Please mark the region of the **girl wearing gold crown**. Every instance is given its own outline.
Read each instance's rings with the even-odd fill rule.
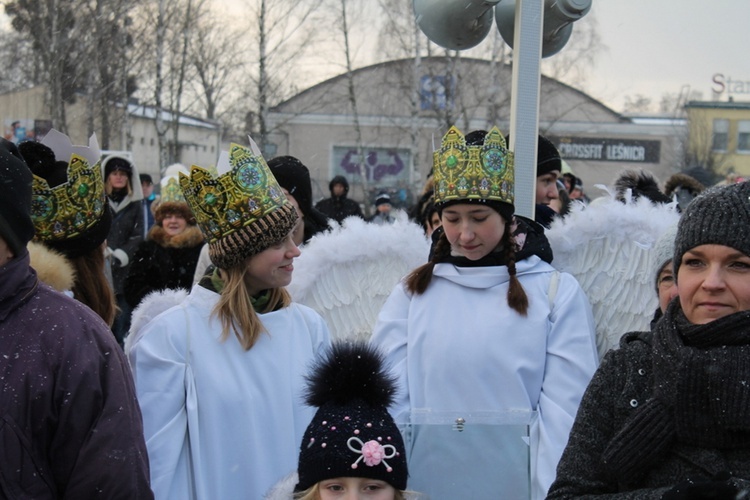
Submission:
[[[513,484],[496,485],[492,482],[505,463],[516,459],[503,443],[487,439],[482,432],[461,434],[461,440],[435,439],[415,428],[410,451],[410,486],[435,498],[524,498],[543,499],[553,479],[583,392],[597,366],[594,323],[586,296],[572,276],[554,270],[547,240],[533,222],[514,217],[514,159],[497,127],[467,140],[454,126],[443,139],[441,149],[434,153],[435,202],[443,226],[433,236],[436,242],[430,261],[412,272],[394,290],[381,310],[371,341],[383,349],[401,384],[394,415],[401,423],[421,412],[459,417],[466,429],[472,428],[472,414],[514,411],[536,412],[536,420],[531,421],[529,458],[531,487],[522,472]],[[451,497],[446,492],[452,482],[468,487]]]
[[[133,316],[133,326],[125,348],[133,368],[151,466],[152,487],[157,498],[192,499],[259,499],[281,478],[296,467],[299,444],[315,410],[302,403],[306,369],[330,345],[330,334],[322,318],[311,309],[292,302],[285,288],[291,281],[294,260],[300,253],[291,237],[300,219],[258,152],[232,143],[228,156],[221,155],[216,176],[194,165],[189,176],[180,174],[180,187],[208,243],[214,271],[193,287],[187,298],[141,327],[141,317],[153,317],[157,311],[141,311],[166,300],[164,296],[144,300]]]
[[[111,328],[116,314],[115,295],[105,273],[105,242],[112,223],[112,214],[106,201],[99,162],[101,156],[95,137],[91,137],[90,146],[73,146],[68,136],[52,128],[41,142],[27,141],[20,144],[19,148],[27,164],[34,174],[32,216],[36,227],[36,238],[29,246],[33,266],[39,274],[40,279],[59,291],[70,294],[96,312]]]

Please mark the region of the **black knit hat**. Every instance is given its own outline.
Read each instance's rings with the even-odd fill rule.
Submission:
[[[673,263],[675,277],[677,277],[683,254],[689,250],[701,245],[716,244],[731,247],[750,257],[750,180],[726,186],[712,188],[705,191],[691,202],[681,216],[678,225]]]
[[[537,160],[537,177],[551,173],[553,171],[557,170],[559,174],[562,170],[562,161],[558,150],[556,147],[550,140],[540,134],[538,137]]]
[[[67,220],[61,220],[59,210],[53,213],[48,217],[41,217],[35,206],[32,215],[37,226],[37,238],[49,247],[72,259],[86,255],[100,247],[107,237],[112,223],[112,213],[108,204],[102,203],[97,216],[95,211],[89,213],[81,211],[78,215],[87,219],[87,223],[81,222],[80,225],[83,229],[72,231],[61,231],[58,236],[44,231],[40,225],[43,219],[51,219],[63,227],[70,227],[71,221]],[[68,176],[69,164],[56,158],[54,151],[46,145],[38,142],[28,141],[21,144],[20,149],[28,166],[33,174],[46,181],[49,188],[54,188],[68,182]],[[35,185],[35,197],[37,193]],[[100,168],[97,163],[96,169]]]
[[[0,235],[16,257],[23,252],[26,245],[33,237],[35,231],[31,216],[32,184],[32,175],[29,169],[22,159],[16,146],[3,138],[0,138]]]
[[[132,181],[132,174],[133,172],[132,163],[125,158],[117,156],[109,156],[103,160],[104,170],[104,182],[106,183],[107,178],[113,171],[117,170],[125,172]]]
[[[323,480],[341,477],[360,477],[385,481],[397,490],[405,490],[408,476],[404,443],[399,430],[387,410],[393,399],[395,383],[393,377],[386,372],[381,354],[375,347],[363,342],[338,342],[333,345],[324,359],[316,365],[308,379],[307,404],[319,407],[304,435],[300,450],[298,469],[299,481],[294,491],[303,491]]]
[[[548,139],[542,135],[538,135],[537,148],[537,177],[539,177],[550,173],[557,170],[559,174],[562,170],[562,161],[558,150],[554,144]],[[509,145],[510,136],[509,133],[506,137],[506,141]]]
[[[384,204],[391,204],[391,199],[389,194],[384,192],[383,193],[379,193],[376,197],[375,202],[375,206],[377,207]]]
[[[309,169],[299,160],[292,156],[280,156],[274,158],[267,162],[269,168],[281,187],[287,190],[296,200],[304,214],[308,214],[312,206],[312,190]]]

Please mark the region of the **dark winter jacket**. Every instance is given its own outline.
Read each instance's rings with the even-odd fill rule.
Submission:
[[[113,285],[115,293],[119,295],[123,293],[125,281],[129,272],[129,268],[139,244],[143,241],[143,226],[144,222],[143,207],[140,201],[131,201],[128,197],[118,204],[110,201],[110,205],[113,209],[113,218],[110,231],[107,240],[107,246],[114,252],[113,256],[117,257],[120,249],[127,256],[125,266],[118,265],[122,261],[117,258],[113,259],[112,270]]]
[[[124,288],[125,297],[129,305],[135,308],[148,293],[158,290],[171,289],[191,289],[196,266],[204,241],[200,229],[194,225],[189,225],[182,234],[170,237],[160,225],[154,225],[149,232],[149,239],[141,243],[134,256]]]
[[[345,177],[341,176],[336,176],[329,182],[329,189],[331,193],[331,197],[322,200],[317,203],[315,208],[324,214],[340,223],[347,217],[352,216],[356,216],[364,218],[360,207],[358,203],[347,198],[349,189],[349,184]],[[342,184],[345,190],[343,196],[335,196],[333,193],[333,186],[336,184]]]
[[[566,448],[557,469],[557,478],[550,489],[548,499],[584,498],[657,499],[680,483],[690,480],[714,492],[720,485],[708,482],[713,478],[728,472],[735,478],[728,482],[733,487],[744,489],[750,485],[750,446],[740,440],[721,447],[710,437],[705,445],[696,444],[695,440],[722,433],[737,432],[720,424],[712,418],[704,418],[703,431],[696,432],[690,425],[715,411],[699,402],[698,389],[707,386],[702,382],[687,389],[685,380],[706,378],[706,373],[722,370],[709,362],[706,370],[672,370],[660,351],[658,338],[679,331],[679,300],[674,300],[653,332],[629,333],[621,339],[620,348],[607,353],[584,395]],[[664,372],[665,365],[672,372],[675,386],[684,390],[690,397],[680,396],[681,391],[668,391],[677,395],[678,405],[662,404],[657,388],[665,386],[655,374]],[[750,402],[742,397],[743,389],[734,390],[730,387],[715,395],[714,402],[727,397],[735,407],[732,413],[750,415]],[[694,325],[690,327],[705,339],[707,328],[721,328],[721,322],[734,320],[728,316],[704,325]],[[690,418],[681,421],[694,437],[681,437],[675,417],[689,412]],[[737,336],[750,334],[750,316],[745,311],[744,328],[739,329]],[[700,353],[704,348],[688,346],[687,351]],[[671,336],[682,344],[683,332]],[[720,347],[715,351],[724,352],[735,347]],[[664,408],[661,419],[652,418]],[[643,418],[644,425],[628,426],[640,422]],[[726,383],[730,384],[733,377],[726,377]],[[727,482],[722,481],[720,487],[727,487]],[[704,498],[687,496],[671,498]],[[724,495],[710,498],[729,498]]]
[[[25,253],[0,268],[0,384],[0,498],[57,499],[153,499],[149,484],[149,468],[140,412],[129,367],[109,328],[95,313],[77,301],[42,284],[29,266],[29,254]]]

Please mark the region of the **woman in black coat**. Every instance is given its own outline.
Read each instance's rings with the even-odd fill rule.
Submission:
[[[166,201],[160,203],[155,211],[155,223],[149,231],[148,240],[141,243],[133,259],[124,288],[125,297],[131,307],[135,308],[146,295],[153,291],[166,289],[191,288],[196,265],[204,240],[201,232],[189,207],[185,202]]]
[[[652,332],[632,333],[623,336],[619,349],[608,352],[586,391],[548,496],[552,499],[581,498],[663,499],[696,498],[748,498],[750,487],[750,183],[746,182],[704,192],[687,207],[678,224],[673,261],[678,293]]]
[[[138,181],[139,177],[136,167],[129,159],[115,155],[102,159],[103,178],[109,205],[112,210],[112,222],[107,238],[107,248],[104,255],[110,260],[112,283],[119,312],[115,318],[112,330],[119,344],[122,345],[124,337],[129,329],[131,310],[124,296],[124,283],[129,271],[130,264],[138,246],[143,240],[143,228],[142,187]]]

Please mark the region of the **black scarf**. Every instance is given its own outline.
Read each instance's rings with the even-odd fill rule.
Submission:
[[[657,324],[653,339],[652,359],[654,379],[652,397],[637,409],[608,445],[603,457],[612,472],[623,480],[641,472],[660,458],[677,442],[699,447],[725,449],[750,447],[750,336],[750,311],[739,312],[702,325],[691,324],[684,315],[679,300],[671,302],[661,321]]]
[[[512,237],[516,247],[516,262],[524,260],[533,255],[538,255],[544,262],[551,263],[553,259],[552,250],[543,228],[537,223],[524,217],[514,215],[514,221]],[[440,258],[439,262],[449,263],[459,267],[483,267],[508,265],[502,248],[499,248],[480,259],[473,261],[461,256],[448,255]],[[436,243],[444,231],[440,226],[433,233],[432,237],[433,245],[430,252],[431,257]]]

